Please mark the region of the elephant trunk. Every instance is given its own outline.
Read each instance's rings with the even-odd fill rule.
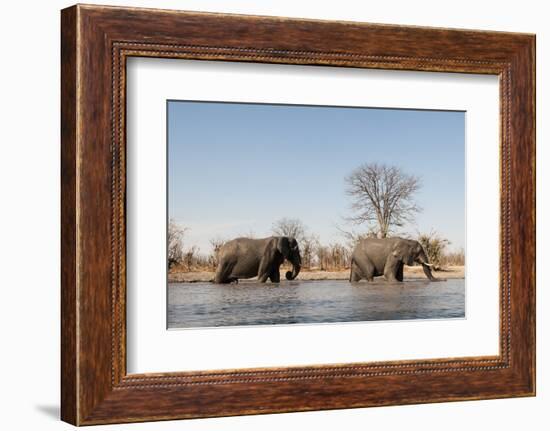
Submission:
[[[285,275],[287,280],[292,280],[296,278],[300,271],[301,267],[299,264],[293,264],[293,268],[291,273],[291,271],[288,271]]]
[[[430,265],[426,264],[422,264],[423,270],[427,278],[431,281],[436,281],[436,279],[432,274],[430,267]]]
[[[289,271],[285,274],[287,280],[291,280],[295,279],[298,275],[300,271],[301,267],[301,259],[298,251],[296,249],[296,252],[292,254],[290,259],[289,260],[292,264],[293,266],[292,271],[293,272]]]
[[[432,265],[428,263],[428,260],[424,252],[421,252],[417,259],[417,263],[418,262],[422,265],[424,273],[429,280],[432,281],[437,281],[437,280],[433,275],[431,271],[431,267]]]

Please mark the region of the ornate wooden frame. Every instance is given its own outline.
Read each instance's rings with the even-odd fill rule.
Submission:
[[[61,419],[76,425],[375,406],[535,395],[535,35],[413,27],[127,8],[77,5],[62,11],[61,41],[62,53],[62,151],[62,326]],[[493,357],[469,357],[428,360],[258,369],[126,375],[125,337],[125,66],[128,56],[138,56],[252,62],[492,74],[500,76],[501,136],[501,206],[500,355]]]

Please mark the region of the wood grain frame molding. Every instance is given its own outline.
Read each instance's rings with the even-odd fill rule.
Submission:
[[[62,232],[61,419],[79,425],[331,409],[535,395],[535,35],[309,20],[79,5],[62,10],[61,42]],[[331,66],[378,69],[453,72],[499,75],[500,80],[501,214],[499,222],[501,235],[500,322],[500,354],[493,357],[470,357],[315,366],[146,374],[126,374],[126,247],[125,243],[126,143],[126,58],[135,56],[165,58]]]

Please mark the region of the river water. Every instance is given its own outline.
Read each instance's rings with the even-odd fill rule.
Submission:
[[[169,283],[168,288],[168,328],[214,327],[229,326],[349,322],[389,320],[465,318],[465,279],[450,279],[446,281],[431,283],[425,280],[408,280],[402,283],[387,283],[383,281],[352,283],[342,280],[298,281],[284,281],[279,284],[262,284],[252,281],[241,281],[237,284],[217,285],[210,283]]]

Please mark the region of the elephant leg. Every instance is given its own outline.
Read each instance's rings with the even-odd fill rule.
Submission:
[[[392,282],[396,282],[403,281],[398,279],[398,273],[399,267],[403,263],[391,254],[387,258],[384,270],[384,276],[387,281]]]
[[[238,281],[236,277],[230,277],[232,270],[234,265],[229,264],[227,261],[222,261],[218,266],[215,276],[214,281],[217,284],[227,284],[236,281]]]
[[[356,264],[355,261],[352,260],[350,271],[350,276],[349,281],[353,283],[354,282],[359,282],[362,278],[362,276],[359,268]]]
[[[270,273],[269,278],[273,283],[279,283],[280,281],[280,273],[278,269],[275,269]]]
[[[267,268],[262,268],[261,264],[260,266],[260,269],[258,273],[258,281],[261,283],[265,283],[269,277],[270,275],[270,273]]]
[[[258,271],[258,281],[261,283],[265,283],[275,269],[278,273],[278,268],[273,269],[273,264],[272,260],[267,257],[264,256],[260,262],[259,268]]]
[[[398,267],[398,270],[396,276],[397,281],[402,282],[403,280],[403,276],[404,264],[402,263],[400,263]]]
[[[371,261],[366,257],[363,259],[353,259],[356,266],[356,272],[360,276],[359,280],[364,277],[367,281],[371,282],[374,280],[375,268]]]

